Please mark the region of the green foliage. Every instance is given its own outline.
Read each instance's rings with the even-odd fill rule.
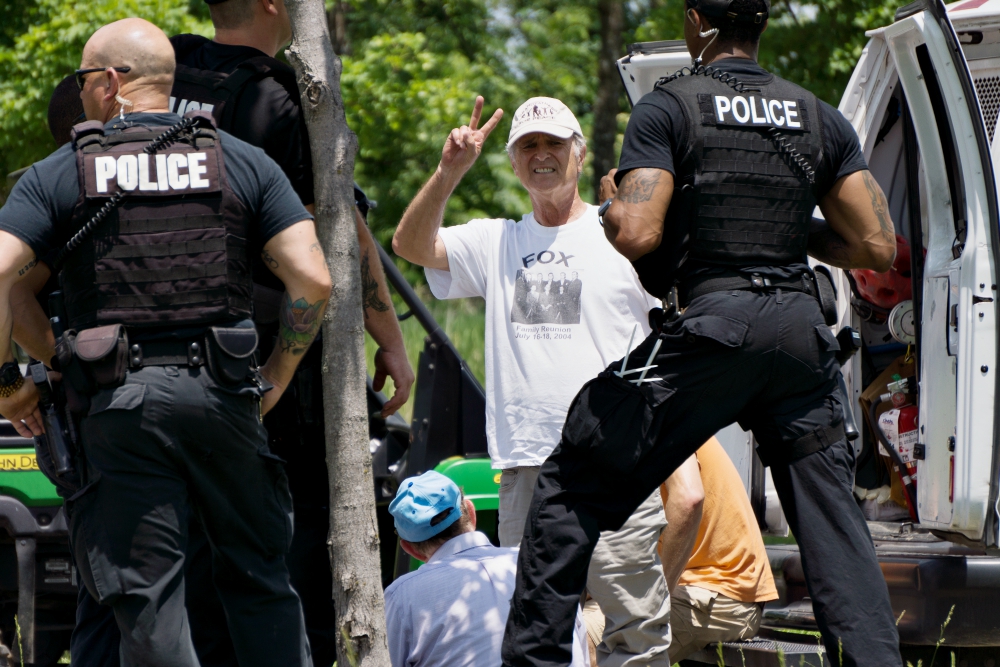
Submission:
[[[772,2],[770,23],[760,42],[759,62],[767,69],[808,89],[822,99],[837,106],[859,56],[868,39],[864,31],[887,25],[892,22],[894,13],[907,0],[813,0],[807,3],[793,3],[788,0]],[[684,0],[665,0],[654,5],[640,20],[635,30],[635,42],[683,38]]]
[[[62,0],[37,0],[33,2],[4,3],[7,21],[0,31],[0,167],[8,173],[42,158],[56,148],[47,128],[47,109],[52,90],[66,76],[79,67],[83,47],[90,35],[100,26],[122,18],[138,16],[156,23],[170,35],[182,32],[210,34],[211,26],[188,13],[188,0],[93,0],[87,3]]]

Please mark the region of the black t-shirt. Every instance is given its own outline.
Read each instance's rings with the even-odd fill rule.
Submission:
[[[654,168],[668,171],[676,177],[675,165],[680,163],[683,149],[688,143],[689,129],[681,103],[672,95],[660,89],[655,89],[640,99],[633,109],[624,137],[618,171],[615,178],[617,184],[631,170],[639,168]],[[824,143],[823,156],[816,172],[815,192],[818,200],[826,195],[839,178],[868,168],[857,136],[853,128],[840,112],[825,102],[818,100]],[[729,58],[713,62],[712,67],[728,72],[736,77],[762,77],[770,74],[751,59]],[[665,229],[662,243],[678,244],[686,230]],[[799,266],[769,270],[765,267],[745,267],[746,272],[764,269],[769,274],[784,275],[801,271]],[[691,264],[685,267],[685,272],[702,271],[702,267]]]
[[[281,167],[304,205],[311,205],[314,201],[313,173],[307,128],[301,112],[301,101],[293,78],[279,78],[265,76],[248,81],[237,94],[226,102],[226,106],[236,108],[231,127],[224,128],[232,135],[248,143],[259,147]],[[230,74],[245,60],[268,55],[250,46],[221,44],[196,35],[178,35],[170,39],[174,46],[178,64],[194,68]]]
[[[9,232],[29,245],[38,257],[44,257],[54,250],[56,242],[67,237],[74,208],[81,193],[75,154],[71,144],[65,144],[45,159],[31,166],[15,185],[0,213],[0,229]],[[251,249],[252,255],[258,255],[264,244],[275,235],[298,222],[313,218],[304,207],[279,167],[258,148],[220,131],[220,137],[226,174],[230,186],[250,215],[251,237],[260,247]],[[162,127],[176,124],[181,118],[175,114],[136,113],[125,116],[128,126]],[[116,118],[105,126],[107,132],[123,127],[121,122]]]

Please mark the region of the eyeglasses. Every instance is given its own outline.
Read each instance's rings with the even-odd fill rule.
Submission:
[[[75,79],[79,89],[82,91],[85,84],[85,80],[84,75],[95,72],[104,71],[110,68],[102,67],[98,68],[93,68],[79,69],[75,71]],[[127,66],[123,67],[112,67],[113,70],[122,73],[128,73],[131,68]]]

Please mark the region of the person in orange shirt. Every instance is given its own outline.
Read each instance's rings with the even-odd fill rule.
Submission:
[[[661,488],[668,525],[661,534],[660,549],[664,573],[671,596],[671,641],[669,652],[671,663],[676,663],[710,643],[751,639],[759,629],[764,602],[778,598],[768,559],[755,516],[738,472],[720,443],[713,437],[671,475]]]

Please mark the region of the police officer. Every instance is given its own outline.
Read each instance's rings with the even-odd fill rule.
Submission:
[[[768,0],[686,0],[685,39],[696,66],[662,81],[634,107],[625,135],[619,168],[603,180],[603,221],[609,241],[634,264],[645,287],[657,296],[677,295],[657,331],[580,391],[568,416],[560,445],[541,468],[519,557],[517,584],[502,650],[505,666],[569,664],[574,611],[585,583],[588,562],[600,530],[616,530],[642,501],[711,435],[735,421],[754,433],[761,459],[770,466],[783,509],[799,545],[809,593],[826,648],[834,664],[891,666],[902,664],[888,594],[863,515],[852,497],[853,455],[844,435],[844,400],[837,388],[837,343],[822,316],[806,254],[839,267],[890,268],[896,248],[884,195],[869,173],[855,132],[841,115],[807,91],[767,72],[756,63],[757,47],[769,14]],[[828,224],[816,233],[808,233],[817,202]]]
[[[184,600],[184,563],[189,523],[194,515],[208,533],[219,590],[240,664],[312,665],[299,599],[290,585],[284,559],[291,537],[291,500],[280,460],[269,451],[259,415],[271,411],[317,331],[330,290],[329,275],[309,215],[277,166],[258,149],[216,130],[210,116],[189,115],[184,121],[167,110],[175,63],[170,43],[158,28],[141,19],[125,19],[98,30],[86,44],[77,77],[88,122],[75,128],[73,141],[30,169],[14,188],[0,215],[0,355],[10,359],[10,289],[52,248],[65,297],[67,323],[76,335],[62,340],[58,356],[66,378],[89,407],[80,425],[85,487],[67,502],[73,552],[90,594],[113,609],[122,634],[121,659],[123,665],[197,665]],[[264,252],[275,261],[274,272],[285,285],[278,344],[258,372],[252,367],[257,335],[250,321],[252,286],[248,258]],[[0,393],[0,411],[24,433],[39,433],[34,385],[17,378]]]
[[[310,212],[313,204],[313,164],[294,70],[273,57],[291,38],[290,22],[283,0],[207,0],[216,34],[212,41],[198,35],[179,35],[171,38],[178,63],[170,105],[179,114],[195,109],[211,111],[221,129],[263,150],[278,163]],[[330,666],[336,659],[337,632],[331,591],[333,586],[327,542],[329,530],[329,487],[322,405],[321,346],[316,345],[306,355],[287,394],[264,420],[272,450],[286,460],[295,513],[295,536],[287,559],[293,586],[301,597],[315,664]],[[393,378],[395,392],[381,413],[386,418],[406,402],[414,380],[373,237],[360,213],[367,213],[367,198],[356,188],[355,193],[361,209],[356,216],[366,329],[379,346],[375,359],[374,389],[381,390],[387,375]],[[220,616],[205,595],[198,605],[189,607],[198,625],[195,636],[202,662],[216,667],[228,664],[225,634],[218,631]],[[283,286],[263,265],[255,267],[255,318],[266,350],[277,333],[277,313]],[[196,555],[191,564],[207,580],[206,561]],[[210,591],[210,586],[201,585],[199,591]]]

